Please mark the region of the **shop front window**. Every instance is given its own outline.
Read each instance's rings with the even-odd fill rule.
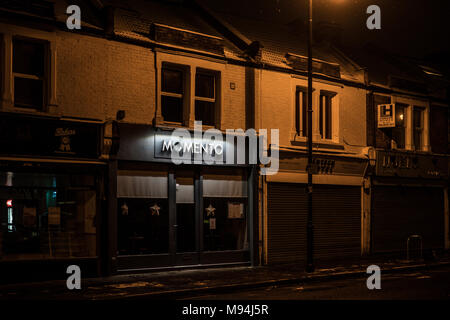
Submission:
[[[244,174],[239,175],[235,175],[215,173],[205,173],[203,177],[203,203],[204,207],[203,218],[203,246],[205,251],[244,250],[248,250],[247,221],[247,183]]]
[[[167,173],[161,172],[133,172],[119,171],[117,183],[118,211],[118,247],[119,255],[140,254],[155,254],[168,252],[169,236],[168,230],[169,220],[168,200],[167,189]]]
[[[1,172],[0,177],[1,182],[0,193],[0,219],[1,223],[0,240],[0,251],[2,260],[52,259],[50,258],[89,257],[96,256],[96,227],[97,197],[95,176],[81,174],[75,175],[35,173]]]

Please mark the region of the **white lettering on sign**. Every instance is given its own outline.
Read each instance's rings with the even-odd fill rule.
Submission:
[[[270,143],[267,129],[260,129],[258,134],[255,129],[249,129],[244,132],[242,129],[227,129],[225,138],[222,131],[215,129],[209,129],[203,132],[201,121],[194,121],[194,136],[185,128],[179,128],[173,131],[170,135],[162,134],[155,137],[155,157],[160,157],[164,158],[169,156],[174,164],[228,164],[232,165],[239,164],[257,164],[259,158],[259,163],[263,165],[260,172],[261,175],[272,175],[278,173],[279,163],[279,129],[270,129]]]
[[[183,141],[163,140],[163,143],[161,151],[164,152],[173,152],[171,151],[179,152],[183,151],[183,153],[192,153],[197,154],[206,153],[210,155],[216,154],[220,156],[223,152],[223,146],[219,144],[211,143],[202,143],[190,141]]]

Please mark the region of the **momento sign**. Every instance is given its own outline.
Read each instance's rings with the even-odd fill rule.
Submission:
[[[195,121],[193,129],[183,128],[156,128],[147,125],[119,124],[120,138],[120,146],[117,156],[118,160],[148,161],[153,162],[171,163],[177,165],[186,164],[244,166],[262,164],[261,175],[269,175],[274,174],[278,171],[279,139],[278,129],[270,129],[270,144],[268,144],[268,133],[266,129],[261,129],[257,132],[253,129],[227,129],[223,131],[216,129],[203,130],[201,122]]]
[[[189,136],[176,136],[172,135],[172,132],[159,132],[155,137],[155,158],[162,158],[171,159],[174,157],[185,160],[190,159],[194,160],[196,157],[216,159],[219,160],[223,159],[223,154],[224,156],[226,141],[220,140],[197,138]]]
[[[395,127],[395,104],[386,104],[382,105],[378,105],[377,107],[378,119],[378,128],[390,128]]]

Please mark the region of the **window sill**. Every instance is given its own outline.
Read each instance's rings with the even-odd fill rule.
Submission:
[[[173,129],[174,128],[181,128],[189,130],[193,130],[195,129],[194,125],[185,125],[181,123],[177,122],[161,121],[163,122],[157,123],[156,122],[156,127]],[[202,125],[202,131],[204,131],[210,129],[214,129],[221,130],[217,128],[219,127],[208,125]]]
[[[394,148],[390,149],[384,148],[377,148],[377,150],[379,150],[389,152],[396,152],[414,154],[428,155],[432,154],[432,151],[418,150],[408,149],[404,149]]]
[[[313,142],[313,148],[327,149],[338,150],[343,150],[345,149],[344,145],[336,143],[330,140],[318,140],[314,141]],[[307,137],[300,137],[298,138],[302,140],[291,140],[291,145],[296,146],[307,147]]]
[[[15,106],[14,105],[12,106],[3,106],[0,110],[0,111],[5,112],[16,113],[28,115],[52,117],[59,117],[62,115],[55,111],[57,110],[56,106],[50,105],[46,107],[44,107],[44,110],[40,110],[32,108]],[[49,111],[44,111],[47,110]]]

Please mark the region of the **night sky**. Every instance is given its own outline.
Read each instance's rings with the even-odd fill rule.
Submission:
[[[343,29],[343,44],[347,46],[359,46],[368,41],[375,43],[395,53],[407,56],[420,58],[438,53],[443,57],[450,56],[450,1],[446,0],[313,0],[314,12],[314,21],[331,21],[340,24]],[[280,23],[287,23],[299,17],[306,17],[308,0],[208,0],[209,5],[220,11],[276,21]],[[367,6],[377,4],[381,9],[381,30],[367,30],[366,21],[369,16],[366,12]]]

